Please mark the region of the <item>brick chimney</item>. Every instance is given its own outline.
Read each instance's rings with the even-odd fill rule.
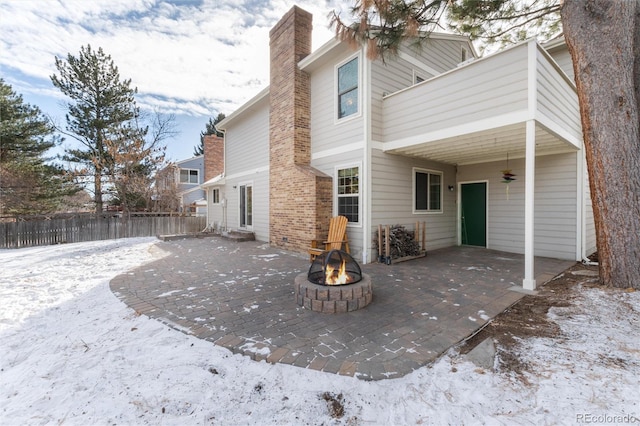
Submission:
[[[270,32],[270,190],[270,245],[296,251],[306,251],[312,239],[325,238],[332,211],[332,178],[310,166],[311,154],[310,123],[310,76],[298,68],[298,62],[311,53],[312,15],[294,5]]]
[[[203,140],[204,150],[204,180],[205,182],[223,173],[224,171],[224,142],[223,138],[213,135],[205,135]]]

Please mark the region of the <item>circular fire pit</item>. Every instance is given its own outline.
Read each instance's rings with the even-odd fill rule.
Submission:
[[[295,277],[295,296],[297,304],[307,309],[318,312],[329,313],[342,313],[349,312],[361,309],[368,305],[372,300],[372,288],[370,275],[362,274],[362,279],[357,283],[342,285],[321,285],[310,282],[307,278],[307,273],[302,273]]]

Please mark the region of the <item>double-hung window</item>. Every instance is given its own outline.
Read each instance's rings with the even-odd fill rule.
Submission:
[[[414,178],[414,210],[416,213],[437,212],[442,212],[443,180],[443,176],[442,172],[423,169],[413,168]]]
[[[198,184],[199,182],[199,171],[196,169],[180,169],[180,183],[194,184]]]
[[[358,56],[337,68],[337,101],[338,113],[337,118],[340,119],[358,113],[359,93],[358,87],[359,67]]]
[[[359,223],[360,186],[359,185],[359,167],[354,167],[337,169],[337,211],[338,215],[346,216],[350,224],[351,223]]]
[[[212,201],[211,199],[212,204],[219,204],[220,202],[220,192],[219,188],[215,188],[211,190],[212,197]]]

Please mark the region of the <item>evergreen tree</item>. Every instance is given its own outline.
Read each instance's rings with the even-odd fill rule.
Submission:
[[[349,26],[335,12],[332,19],[338,38],[356,45],[366,45],[369,56],[373,58],[395,52],[402,41],[422,37],[421,31],[429,32],[442,23],[441,18],[448,7],[455,26],[475,37],[483,35],[490,41],[507,41],[510,33],[515,40],[528,36],[528,29],[537,27],[539,31],[558,28],[558,12],[566,41],[572,57],[579,102],[596,229],[600,276],[603,283],[611,286],[640,288],[640,156],[640,0],[484,0],[356,0],[351,12],[354,23]]]
[[[209,135],[215,135],[219,137],[223,137],[223,133],[218,131],[215,126],[225,118],[225,114],[219,113],[215,119],[210,118],[206,126],[206,130],[200,133],[200,143],[194,147],[194,156],[204,155],[204,136]]]
[[[59,166],[47,163],[46,151],[55,146],[56,138],[54,134],[55,130],[48,119],[42,114],[38,107],[24,103],[22,96],[15,93],[10,85],[0,78],[0,214],[25,214],[48,213],[55,211],[59,206],[62,198],[79,190],[70,175]]]
[[[114,160],[108,148],[108,140],[113,139],[120,139],[125,135],[132,138],[144,138],[147,130],[134,127],[134,120],[139,114],[134,97],[137,92],[137,88],[130,88],[131,80],[121,80],[118,69],[111,58],[100,47],[96,52],[88,45],[81,47],[78,57],[69,54],[65,60],[55,57],[55,64],[59,74],[51,76],[52,84],[72,100],[67,103],[66,133],[80,143],[81,147],[67,149],[64,159],[85,167],[79,172],[93,178],[93,192],[97,212],[102,212],[105,178],[112,172]]]

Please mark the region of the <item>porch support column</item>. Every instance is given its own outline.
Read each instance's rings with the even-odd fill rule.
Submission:
[[[525,174],[525,250],[524,259],[525,257],[525,272],[523,282],[523,288],[526,290],[536,290],[536,282],[534,272],[534,209],[535,205],[534,201],[535,181],[535,120],[528,120],[526,123],[526,141]]]

